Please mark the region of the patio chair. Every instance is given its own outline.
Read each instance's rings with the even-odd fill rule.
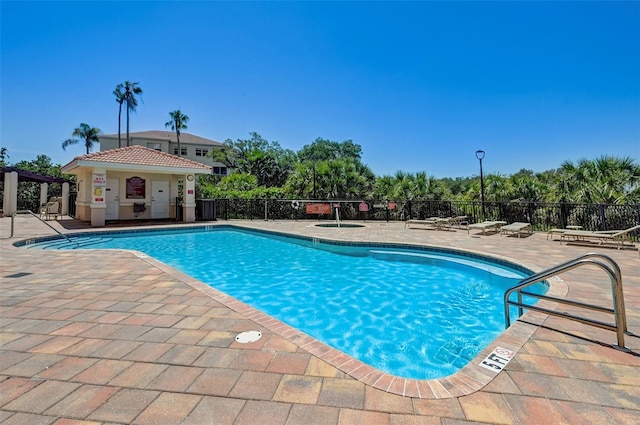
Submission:
[[[524,222],[516,222],[500,227],[501,232],[501,236],[507,234],[517,234],[518,238],[520,238],[520,236],[523,231],[527,231],[530,235],[532,233],[531,228],[531,224]]]
[[[625,246],[625,242],[629,242],[631,246],[634,246],[629,234],[640,229],[640,225],[637,225],[624,230],[610,231],[585,231],[581,230],[567,231],[563,233],[563,239],[571,238],[575,241],[580,241],[595,240],[600,244],[611,242],[615,244],[620,244],[620,247]]]
[[[41,208],[40,213],[41,218],[46,220],[50,220],[52,216],[55,220],[59,214],[60,205],[58,201],[49,201]]]

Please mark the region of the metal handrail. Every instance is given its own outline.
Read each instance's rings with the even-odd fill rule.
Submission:
[[[11,214],[11,227],[10,238],[13,238],[14,234],[14,219],[17,214],[29,214],[31,215],[49,227],[69,242],[74,244],[79,247],[80,246],[77,242],[73,241],[66,235],[62,233],[58,230],[45,221],[39,216],[29,210],[19,210]]]
[[[627,326],[623,292],[621,272],[619,267],[612,258],[602,254],[594,253],[588,253],[524,279],[516,286],[506,291],[504,296],[505,310],[505,321],[507,329],[511,325],[510,309],[511,305],[518,307],[519,315],[523,315],[523,308],[541,312],[616,332],[619,347],[624,348],[624,335],[627,331]],[[523,289],[557,275],[586,264],[596,265],[602,269],[608,274],[611,281],[613,304],[613,308],[607,308],[591,304],[544,295],[536,294]],[[556,311],[523,303],[523,295],[605,313],[613,313],[615,320],[614,324],[607,323],[563,312]],[[508,299],[515,291],[518,295],[517,302]],[[607,264],[593,259],[604,260]]]

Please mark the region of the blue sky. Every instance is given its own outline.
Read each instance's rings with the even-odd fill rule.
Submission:
[[[512,174],[523,168],[538,172],[559,167],[563,161],[611,155],[640,159],[640,2],[117,2],[1,2],[1,145],[7,148],[11,164],[45,154],[60,165],[85,152],[81,143],[62,151],[61,144],[82,121],[109,133],[117,133],[117,105],[111,91],[124,80],[139,82],[144,91],[141,104],[131,119],[131,131],[162,130],[171,110],[178,108],[190,117],[188,132],[219,141],[248,138],[251,131],[294,151],[320,137],[340,142],[349,138],[363,147],[363,160],[378,175],[423,171],[436,178],[478,175],[477,149],[485,150],[484,173]]]

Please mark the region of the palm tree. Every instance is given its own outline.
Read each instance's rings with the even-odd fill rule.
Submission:
[[[121,142],[121,116],[122,104],[126,101],[126,97],[123,84],[118,84],[113,92],[116,99],[116,101],[119,105],[118,122],[118,147],[120,148],[122,147]]]
[[[636,201],[640,186],[640,166],[630,157],[620,158],[606,155],[592,160],[582,159],[575,165],[569,161],[564,162],[559,171],[561,177],[557,180],[565,185],[556,184],[556,192],[569,191],[572,196],[571,201],[581,203],[609,204],[632,203]]]
[[[5,160],[9,158],[8,152],[6,147],[1,147],[0,150],[0,166],[6,166]]]
[[[61,144],[64,151],[67,146],[80,142],[80,138],[84,139],[86,149],[86,153],[89,154],[93,144],[99,142],[99,137],[98,137],[101,132],[98,128],[92,127],[85,123],[81,123],[79,127],[75,129],[72,134],[73,137],[66,140]]]
[[[127,123],[126,134],[127,146],[131,145],[130,144],[129,129],[129,119],[130,111],[135,111],[138,105],[136,96],[140,97],[139,96],[143,93],[142,88],[138,87],[139,82],[134,82],[124,81],[124,100],[127,104],[126,113],[127,111],[126,119]]]
[[[188,128],[186,124],[189,120],[189,117],[184,114],[178,109],[169,113],[171,120],[165,123],[165,127],[169,127],[176,132],[177,140],[177,148],[178,156],[181,156],[180,139],[180,131]]]

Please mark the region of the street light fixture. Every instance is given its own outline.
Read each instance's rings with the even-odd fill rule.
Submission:
[[[482,210],[483,216],[483,220],[486,216],[485,211],[485,198],[484,185],[483,176],[482,161],[485,156],[485,152],[482,150],[477,150],[475,153],[476,157],[479,161],[480,165],[480,172],[481,194]]]

